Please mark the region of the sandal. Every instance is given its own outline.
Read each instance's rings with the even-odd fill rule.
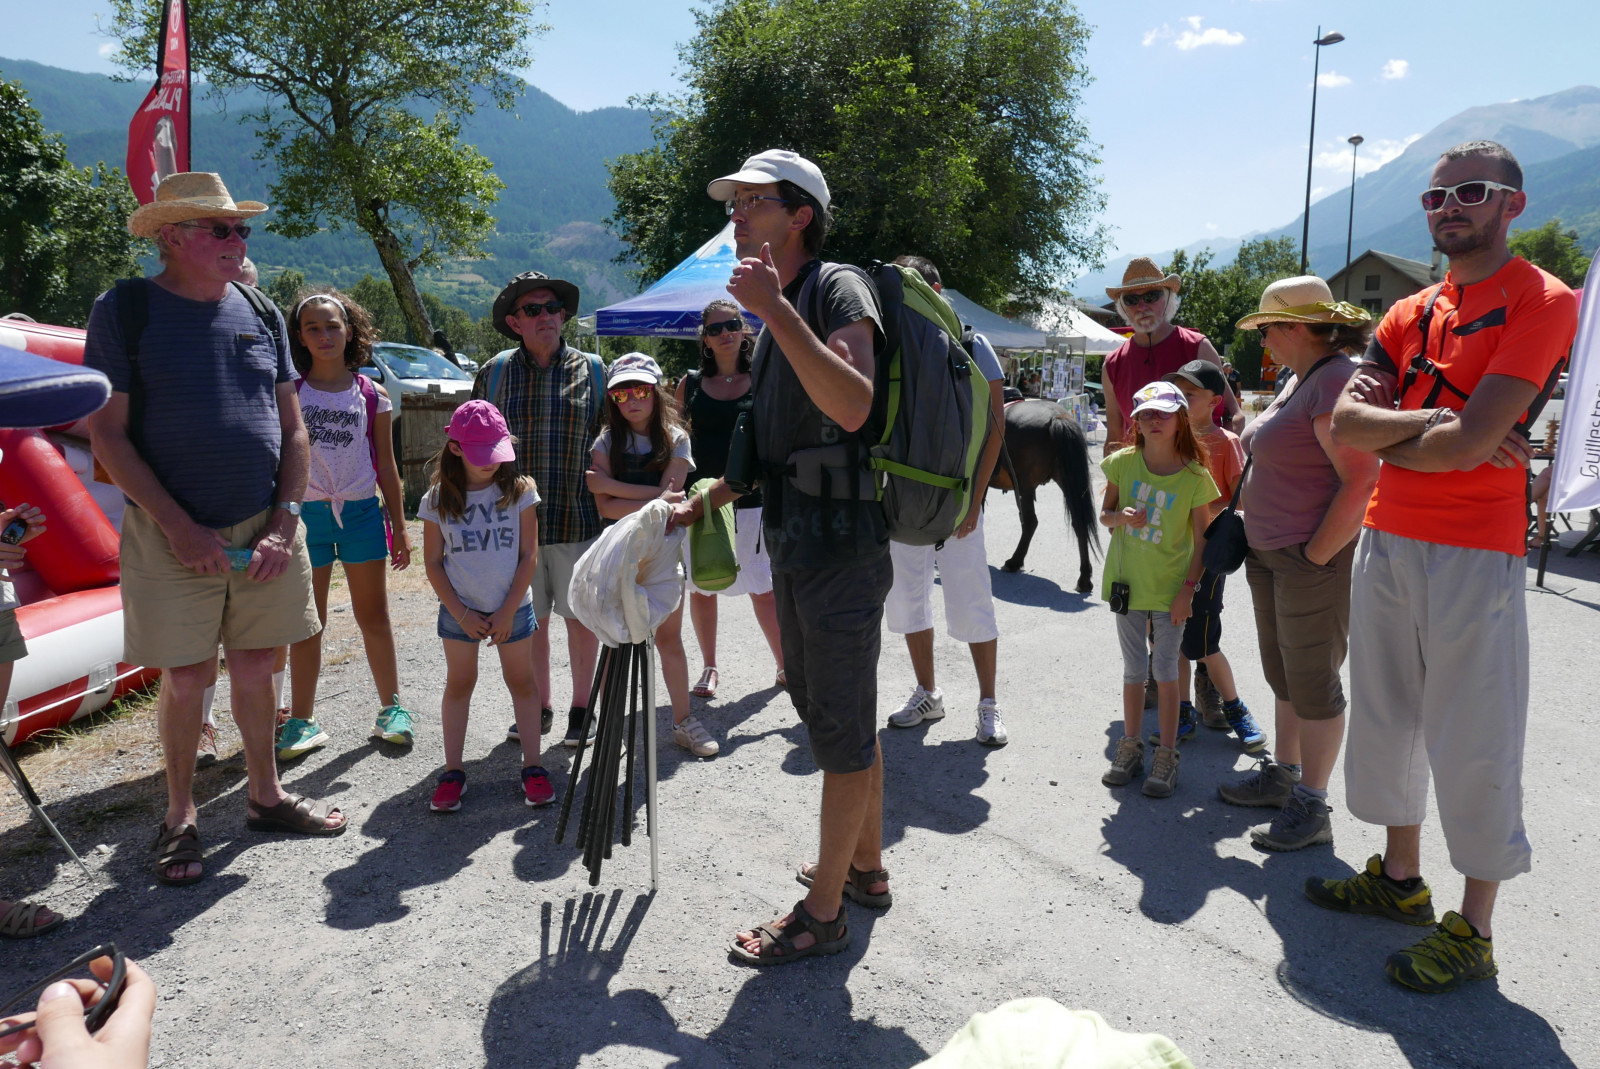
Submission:
[[[197,882],[203,875],[172,877],[166,871],[173,866],[204,862],[197,826],[192,824],[184,824],[168,829],[163,822],[159,829],[156,847],[155,875],[161,883],[174,886],[181,886]]]
[[[38,919],[40,913],[50,913],[43,905],[18,901],[11,904],[10,908],[0,917],[0,938],[20,939],[36,937],[49,931],[63,922],[65,918],[58,914],[51,919],[43,922]]]
[[[771,922],[752,929],[760,938],[760,952],[752,954],[736,939],[729,944],[730,954],[738,960],[759,966],[782,964],[810,956],[835,954],[845,949],[850,944],[850,934],[843,904],[838,915],[833,921],[818,921],[807,912],[802,900],[796,903],[788,923]],[[800,935],[808,932],[816,939],[811,946],[797,949],[793,944]]]
[[[843,887],[844,895],[859,904],[869,908],[880,909],[888,907],[892,901],[892,892],[886,891],[881,894],[872,894],[867,890],[873,883],[888,882],[889,876],[887,870],[861,871],[852,864],[849,868],[846,882]],[[797,872],[797,881],[808,888],[813,885],[818,862],[808,862],[800,866]]]
[[[304,796],[289,794],[278,804],[268,807],[260,807],[257,803],[249,802],[247,812],[247,827],[257,831],[282,832],[315,836],[335,836],[343,833],[348,825],[347,819],[334,826],[330,826],[328,820],[332,813],[341,811],[325,802],[319,804]]]
[[[775,682],[775,686],[781,689],[787,689],[786,669],[779,669],[776,675]]]
[[[708,699],[715,697],[719,681],[719,674],[717,668],[713,666],[707,666],[703,671],[699,680],[692,689],[692,694],[697,697]]]

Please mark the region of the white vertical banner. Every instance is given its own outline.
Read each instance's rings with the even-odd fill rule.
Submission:
[[[1574,342],[1551,482],[1548,511],[1554,513],[1600,508],[1600,251],[1590,264],[1583,289],[1578,329]]]

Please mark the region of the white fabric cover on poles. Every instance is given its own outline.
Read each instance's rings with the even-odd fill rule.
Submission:
[[[569,603],[580,621],[594,632],[605,645],[614,647],[648,641],[657,626],[678,606],[684,590],[679,567],[686,530],[677,527],[667,534],[666,525],[672,506],[658,498],[606,528],[575,565],[569,589]]]
[[[1573,348],[1549,496],[1548,511],[1554,513],[1600,508],[1600,294],[1596,288],[1600,283],[1600,255],[1596,255],[1591,263],[1582,292],[1578,329]]]

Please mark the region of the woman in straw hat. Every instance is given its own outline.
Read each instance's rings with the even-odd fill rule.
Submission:
[[[1221,798],[1233,804],[1280,808],[1269,827],[1251,832],[1257,846],[1287,851],[1333,841],[1326,788],[1343,739],[1345,701],[1339,674],[1347,653],[1351,570],[1356,538],[1379,471],[1374,455],[1334,445],[1331,432],[1333,406],[1358,366],[1352,354],[1364,349],[1371,332],[1371,316],[1359,307],[1335,300],[1323,279],[1306,276],[1275,281],[1263,292],[1258,311],[1239,320],[1238,328],[1259,330],[1272,359],[1295,373],[1295,380],[1241,436],[1251,460],[1240,496],[1250,550],[1244,565],[1254,604],[1264,674],[1276,697],[1277,754],[1264,757],[1258,769],[1241,780],[1220,786]]]

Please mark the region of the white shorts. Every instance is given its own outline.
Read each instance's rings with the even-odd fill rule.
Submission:
[[[991,641],[998,637],[984,537],[983,518],[966,538],[949,538],[940,551],[931,546],[913,546],[890,542],[895,581],[885,604],[885,620],[889,631],[903,635],[928,630],[934,626],[932,604],[934,573],[937,566],[943,597],[948,636],[968,644]]]
[[[735,521],[734,542],[739,572],[732,584],[721,591],[706,591],[695,585],[692,578],[693,570],[690,552],[690,539],[683,540],[683,561],[689,589],[693,592],[704,595],[718,594],[726,596],[755,595],[770,593],[773,588],[770,560],[762,531],[762,508],[733,509]]]

